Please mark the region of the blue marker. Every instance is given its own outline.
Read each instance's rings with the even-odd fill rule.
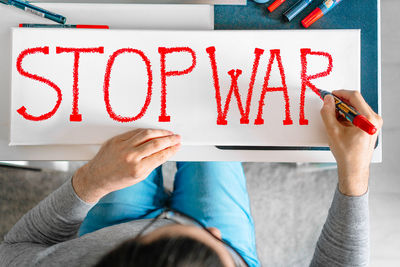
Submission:
[[[0,0],[0,4],[1,3],[8,5],[11,5],[23,10],[39,16],[41,17],[46,18],[61,24],[65,24],[66,22],[66,17],[53,13],[41,8],[32,5],[25,1],[21,0]]]
[[[342,1],[340,0],[325,0],[322,4],[313,11],[304,19],[301,22],[304,27],[307,28],[316,21],[326,14],[338,4]]]
[[[289,9],[283,14],[284,18],[288,21],[290,21],[295,17],[303,10],[313,1],[311,0],[300,0],[297,2]]]

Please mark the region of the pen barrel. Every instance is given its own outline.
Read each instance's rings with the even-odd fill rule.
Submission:
[[[61,24],[65,24],[66,22],[66,17],[50,12],[41,8],[22,1],[20,1],[14,0],[10,2],[10,4],[27,12],[29,12],[38,16],[46,18]]]
[[[284,18],[288,21],[290,21],[295,17],[308,6],[311,2],[311,0],[300,0],[297,2],[289,9],[283,14]]]
[[[65,24],[66,22],[66,18],[60,15],[55,14],[51,13],[45,13],[44,17],[59,23],[61,24]]]
[[[337,97],[333,95],[335,102],[336,107],[341,114],[346,117],[346,119],[353,123],[354,119],[359,115],[360,115],[355,109],[350,106],[346,104]]]
[[[340,0],[327,0],[323,2],[319,7],[323,14],[326,14],[338,4],[342,1]]]
[[[20,27],[29,28],[77,28],[76,25],[64,24],[20,24]]]

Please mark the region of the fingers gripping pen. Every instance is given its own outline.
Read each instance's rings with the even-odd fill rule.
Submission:
[[[339,112],[341,114],[354,125],[369,134],[372,135],[376,133],[377,129],[371,122],[369,122],[367,118],[356,111],[352,106],[348,105],[345,103],[339,98],[331,93],[327,91],[321,90],[319,90],[322,100],[327,94],[332,95],[335,101],[335,104],[336,108]]]

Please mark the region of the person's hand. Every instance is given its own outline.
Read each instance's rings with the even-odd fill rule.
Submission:
[[[379,130],[382,126],[383,122],[382,118],[372,110],[370,106],[365,101],[359,92],[355,91],[341,90],[331,92],[344,102],[354,107],[358,112],[366,117],[378,130],[374,135],[370,135],[352,124],[336,112],[334,100],[331,95],[324,96],[324,104],[321,110],[321,115],[324,122],[328,137],[331,150],[337,162],[339,181],[339,189],[341,193],[350,196],[359,196],[363,194],[367,191],[368,187],[369,167],[377,137]]]
[[[76,172],[72,180],[73,187],[78,196],[83,200],[90,203],[97,202],[100,198],[109,193],[138,183],[143,180],[157,167],[165,162],[176,153],[180,145],[180,136],[166,130],[148,129],[137,129],[132,131],[119,135],[107,141],[100,149],[94,158]]]

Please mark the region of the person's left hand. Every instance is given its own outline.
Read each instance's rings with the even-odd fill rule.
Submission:
[[[85,165],[78,169],[72,180],[72,184],[75,191],[80,198],[86,202],[92,203],[97,202],[100,198],[109,193],[138,183],[143,180],[157,167],[165,162],[176,153],[180,145],[180,136],[166,130],[150,129],[136,129],[110,139],[104,144],[94,158]]]

